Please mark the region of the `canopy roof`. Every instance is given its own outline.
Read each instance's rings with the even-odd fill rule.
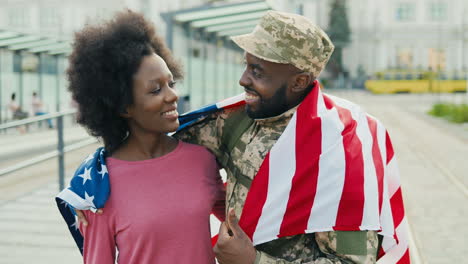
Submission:
[[[2,48],[14,51],[25,51],[33,53],[43,53],[51,55],[68,55],[71,51],[71,47],[69,41],[29,34],[20,33],[11,31],[3,30],[0,29],[0,48]]]
[[[171,23],[182,25],[194,30],[199,30],[208,34],[214,34],[219,37],[229,36],[251,32],[258,22],[259,18],[263,16],[267,11],[272,9],[271,5],[266,1],[252,1],[233,4],[221,5],[215,5],[203,6],[199,8],[184,10],[163,14],[163,17],[170,20]]]

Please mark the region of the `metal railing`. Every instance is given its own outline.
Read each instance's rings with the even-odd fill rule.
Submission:
[[[74,150],[78,149],[97,142],[96,138],[89,138],[65,147],[63,133],[64,128],[63,123],[63,119],[65,116],[74,115],[77,110],[64,110],[66,111],[57,112],[20,120],[10,122],[2,124],[0,124],[0,131],[34,123],[50,119],[57,119],[57,150],[51,151],[8,167],[0,169],[0,177],[10,173],[33,165],[47,160],[53,158],[58,157],[59,186],[59,190],[63,190],[64,186],[65,171],[64,158],[65,153]]]

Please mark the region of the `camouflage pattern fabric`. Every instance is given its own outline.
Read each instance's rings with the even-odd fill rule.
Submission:
[[[357,231],[355,232],[344,232],[348,234],[344,236],[337,232],[322,232],[285,237],[256,246],[257,256],[255,263],[277,263],[281,264],[298,263],[375,263],[378,244],[377,233],[373,231]],[[293,108],[279,116],[271,118],[255,120],[249,128],[243,133],[238,142],[229,154],[232,160],[232,167],[226,167],[228,185],[227,186],[226,208],[234,208],[236,215],[240,218],[249,188],[238,182],[233,172],[238,172],[251,179],[255,176],[266,155],[285,129],[297,108]],[[235,111],[244,111],[243,107],[225,111],[219,114],[214,114],[176,135],[180,139],[188,142],[205,146],[220,160],[227,154],[222,152],[222,134],[226,119],[233,115]]]
[[[291,64],[303,71],[311,73],[316,79],[327,63],[335,47],[325,32],[309,20],[303,16],[293,14],[274,11],[269,11],[262,17],[252,33],[232,37],[231,39],[240,47],[247,52],[266,61],[285,64]]]

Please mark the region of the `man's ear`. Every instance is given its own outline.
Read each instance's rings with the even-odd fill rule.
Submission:
[[[307,73],[300,73],[295,76],[294,83],[292,87],[292,92],[297,93],[301,93],[305,91],[312,81],[312,77],[311,74]]]

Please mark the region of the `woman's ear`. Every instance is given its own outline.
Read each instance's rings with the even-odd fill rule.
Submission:
[[[305,91],[312,81],[312,77],[310,73],[300,73],[295,76],[294,83],[292,88],[292,92],[299,93],[301,93]]]
[[[131,114],[130,116],[128,108],[127,106],[124,110],[123,108],[120,114],[121,117],[126,118],[130,118]]]

